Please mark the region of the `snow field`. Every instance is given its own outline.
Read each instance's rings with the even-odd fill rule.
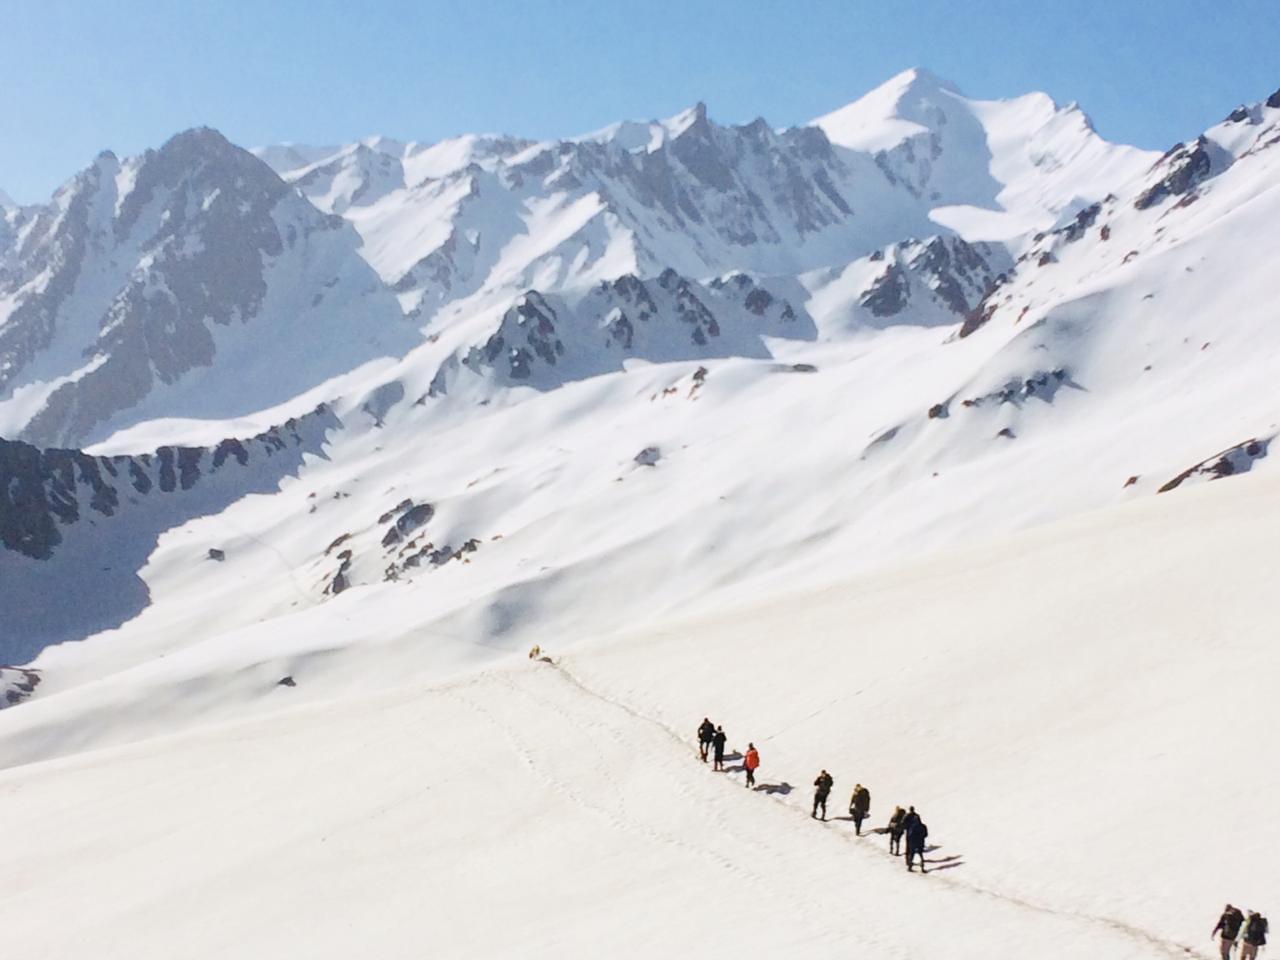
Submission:
[[[547,640],[559,668],[517,658],[438,681],[327,701],[175,734],[0,772],[0,802],[13,869],[0,878],[0,922],[22,956],[171,956],[176,942],[187,956],[422,956],[740,956],[743,952],[802,951],[812,955],[1122,957],[1208,956],[1205,936],[1223,899],[1265,909],[1280,891],[1255,841],[1278,780],[1266,757],[1268,679],[1277,659],[1262,618],[1277,570],[1275,480],[1262,474],[1117,508],[891,571],[598,642]],[[849,823],[809,820],[810,782],[823,765],[836,776],[829,813],[842,815],[855,779],[872,788],[872,826],[882,824],[895,803],[916,804],[929,824],[934,875],[909,875],[878,835],[853,840]],[[692,731],[704,712],[725,725],[732,748],[761,747],[761,785],[792,784],[786,796],[756,795],[697,761]],[[77,904],[77,923],[63,923],[67,903]]]

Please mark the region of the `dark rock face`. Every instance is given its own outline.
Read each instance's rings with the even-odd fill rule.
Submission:
[[[809,339],[817,335],[813,319],[745,274],[737,273],[702,284],[667,268],[653,279],[625,275],[576,295],[546,295],[530,290],[506,311],[488,340],[445,361],[433,377],[427,396],[444,396],[461,369],[494,377],[511,385],[528,384],[543,390],[561,382],[620,369],[627,356],[660,362],[721,356],[768,357],[762,335]]]
[[[659,448],[655,446],[651,446],[645,448],[635,455],[633,459],[637,465],[651,467],[655,466],[661,458],[661,452]]]
[[[1247,472],[1251,469],[1255,461],[1265,458],[1268,454],[1271,437],[1265,438],[1251,438],[1224,450],[1185,470],[1161,486],[1157,492],[1162,493],[1175,489],[1188,480],[1197,479],[1205,479],[1212,480]]]
[[[1280,89],[1277,89],[1277,91],[1270,95],[1265,102],[1265,105],[1269,108],[1276,109],[1280,109]]]
[[[17,704],[30,697],[42,679],[40,671],[31,668],[0,665],[0,709]]]
[[[891,264],[877,279],[861,299],[860,303],[876,317],[887,317],[896,315],[906,308],[909,297],[909,287],[903,268],[897,264]]]
[[[952,314],[964,317],[993,288],[999,275],[997,268],[1001,255],[985,244],[972,245],[958,237],[934,237],[922,243],[908,240],[896,246],[894,259],[876,279],[860,300],[860,304],[878,318],[894,317],[905,310],[913,296],[931,298]]]
[[[1155,205],[1172,196],[1186,194],[1208,178],[1212,169],[1212,160],[1207,139],[1202,136],[1191,144],[1179,144],[1166,153],[1156,165],[1163,172],[1163,176],[1139,195],[1134,204],[1136,209],[1143,210]]]
[[[394,522],[386,531],[381,541],[382,547],[390,547],[402,542],[430,521],[434,515],[434,508],[428,504],[415,504],[410,500],[405,500],[393,510],[379,518],[379,523],[385,523],[394,515],[399,513]]]
[[[1068,243],[1073,243],[1083,237],[1085,233],[1096,221],[1102,209],[1101,203],[1095,203],[1080,211],[1073,222],[1061,230],[1064,241]]]
[[[0,545],[36,560],[48,560],[62,541],[60,528],[80,522],[84,510],[108,519],[119,511],[122,491],[131,501],[154,490],[165,494],[192,490],[204,475],[247,464],[251,455],[240,440],[226,441],[214,448],[161,447],[155,453],[132,456],[94,457],[77,450],[41,450],[23,442],[0,439]],[[301,443],[302,420],[293,419],[246,442],[259,456],[268,456]],[[323,405],[310,417],[323,420],[332,417]],[[211,548],[207,555],[214,560],[226,559],[223,550]],[[230,444],[239,452],[233,459],[221,454]]]
[[[564,353],[564,346],[557,336],[555,311],[537,291],[531,291],[505,313],[498,329],[480,349],[481,360],[469,358],[463,362],[482,363],[490,366],[505,363],[508,376],[517,381],[529,379],[535,356],[552,367],[556,364],[558,355]]]
[[[991,404],[1012,404],[1019,405],[1033,398],[1049,403],[1053,402],[1059,390],[1065,387],[1080,388],[1065,368],[1058,368],[1048,371],[1038,371],[1022,379],[1012,379],[1003,386],[985,394],[964,399],[961,402],[963,407],[976,407]]]
[[[959,331],[959,338],[967,337],[985,325],[993,317],[998,305],[994,300],[989,299],[983,301],[966,315]]]
[[[419,535],[410,539],[396,550],[394,543],[388,557],[383,576],[383,581],[396,581],[422,568],[424,563],[429,567],[436,568],[453,561],[471,563],[471,556],[479,550],[482,541],[474,537],[469,538],[457,549],[448,544],[437,547],[432,541],[423,542],[423,536]],[[503,539],[500,535],[492,538],[496,540]]]
[[[136,576],[163,531],[196,517],[220,511],[246,494],[277,489],[280,479],[297,471],[305,454],[321,452],[327,431],[341,424],[324,406],[248,440],[228,440],[210,448],[163,448],[146,455],[95,457],[78,450],[41,449],[23,442],[0,439],[0,609],[8,612],[0,634],[0,658],[24,662],[47,643],[78,639],[90,632],[117,626],[147,603],[146,587]],[[76,584],[84,596],[95,590],[93,603],[63,604],[47,590],[49,565],[56,565],[60,582]],[[226,559],[222,548],[210,548],[203,556],[215,561]]]

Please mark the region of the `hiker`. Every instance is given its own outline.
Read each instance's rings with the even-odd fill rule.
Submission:
[[[906,853],[905,858],[909,872],[913,872],[913,858],[915,854],[919,854],[922,875],[926,872],[924,853],[926,840],[928,835],[928,828],[917,814],[913,821],[909,822],[905,830],[906,842]]]
[[[855,834],[860,836],[861,825],[868,815],[870,806],[870,791],[859,783],[855,787],[850,802],[849,813],[855,824]]]
[[[1230,956],[1244,919],[1243,913],[1239,909],[1228,903],[1225,907],[1222,915],[1211,933],[1211,939],[1220,933],[1220,955],[1223,960],[1230,960]]]
[[[704,718],[704,720],[697,730],[701,760],[707,763],[709,750],[715,734],[715,727],[708,718]]]
[[[1268,926],[1268,920],[1255,911],[1250,911],[1244,927],[1243,938],[1243,944],[1240,955],[1240,960],[1256,960],[1258,948],[1266,944],[1266,934]]]
[[[760,761],[759,754],[753,743],[749,743],[748,747],[744,760],[744,766],[746,773],[746,786],[750,788],[755,788],[755,770],[759,767]]]
[[[826,802],[833,785],[833,778],[824,768],[814,782],[815,790],[813,809],[811,814],[811,818],[817,818],[819,806],[822,810],[822,820],[826,821]]]
[[[901,854],[901,841],[904,829],[903,821],[907,813],[901,806],[897,806],[888,823],[888,829],[890,837],[890,852],[894,857]]]
[[[714,752],[713,757],[714,761],[713,765],[713,769],[717,771],[724,771],[724,755],[727,738],[722,726],[717,726],[712,741],[713,748]]]

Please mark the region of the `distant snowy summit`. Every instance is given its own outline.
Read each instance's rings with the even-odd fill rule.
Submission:
[[[1077,106],[1059,107],[1041,93],[1007,101],[972,101],[926,71],[911,69],[854,103],[801,127],[776,131],[763,118],[737,127],[716,124],[701,103],[665,121],[622,122],[573,139],[532,143],[512,138],[467,136],[427,147],[374,138],[341,148],[271,147],[255,151],[324,210],[346,215],[365,238],[365,254],[410,309],[433,313],[441,304],[491,288],[546,287],[583,286],[629,272],[650,277],[670,267],[687,276],[705,277],[739,269],[770,276],[836,266],[902,239],[952,231],[972,240],[1006,240],[1053,224],[1140,172],[1156,155],[1103,141]],[[530,227],[531,242],[509,243],[515,221]]]

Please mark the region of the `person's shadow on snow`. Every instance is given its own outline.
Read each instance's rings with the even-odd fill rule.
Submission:
[[[767,783],[761,783],[754,788],[759,792],[771,795],[787,795],[794,789],[792,785],[785,781],[777,784]]]
[[[945,858],[945,860],[927,860],[928,870],[930,873],[957,868],[963,866],[964,862],[958,857],[953,858]]]

